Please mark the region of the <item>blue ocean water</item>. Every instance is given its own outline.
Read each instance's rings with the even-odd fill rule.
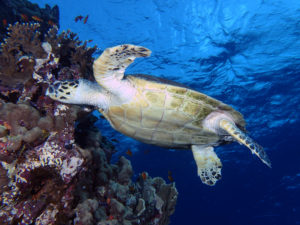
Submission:
[[[222,0],[90,0],[86,1],[70,0],[30,0],[42,6],[47,3],[51,5],[57,4],[60,8],[60,30],[72,29],[83,40],[93,40],[91,45],[97,44],[99,48],[98,54],[107,47],[125,43],[130,43],[144,46],[152,50],[152,57],[138,60],[125,72],[151,74],[180,82],[227,103],[243,113],[248,124],[247,128],[253,138],[265,148],[272,161],[272,169],[267,168],[244,147],[237,144],[228,145],[217,148],[217,152],[223,162],[222,179],[214,188],[203,185],[197,175],[192,153],[188,151],[168,150],[140,143],[113,131],[106,122],[100,119],[97,123],[104,135],[119,140],[116,146],[119,151],[117,155],[123,154],[129,147],[134,153],[131,159],[136,174],[143,171],[149,172],[150,176],[161,176],[166,179],[171,170],[179,192],[179,198],[175,213],[171,218],[171,225],[179,225],[188,224],[193,225],[212,224],[235,225],[291,225],[300,224],[300,150],[299,146],[300,130],[300,0],[276,0],[272,1],[260,0]],[[79,15],[90,15],[86,24],[75,22],[74,18]]]

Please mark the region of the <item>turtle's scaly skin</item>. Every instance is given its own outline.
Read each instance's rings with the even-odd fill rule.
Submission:
[[[128,103],[117,106],[110,106],[107,112],[100,111],[116,130],[126,135],[146,143],[158,145],[163,147],[176,148],[189,148],[193,145],[216,144],[219,142],[221,137],[215,133],[203,128],[202,122],[211,112],[219,110],[228,112],[233,118],[237,126],[244,130],[245,123],[242,115],[231,107],[217,100],[198,92],[178,85],[174,82],[170,83],[162,79],[151,76],[143,75],[135,76],[129,74],[126,78],[136,88],[137,92],[133,99]]]

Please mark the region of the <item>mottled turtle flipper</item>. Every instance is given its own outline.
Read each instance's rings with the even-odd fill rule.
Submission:
[[[142,57],[146,57],[152,54],[150,50],[141,46],[137,46],[129,44],[125,44],[106,49],[97,60],[94,61],[93,68],[94,72],[94,76],[97,82],[103,87],[108,90],[116,89],[117,87],[114,86],[114,82],[115,83],[123,78],[125,69],[136,59],[134,58]]]
[[[221,179],[221,172],[222,164],[220,160],[214,151],[213,147],[209,146],[210,147],[205,147],[197,145],[192,145],[192,149],[193,155],[197,165],[198,170],[198,174],[201,178],[202,182],[210,186],[214,186],[215,185],[217,181]]]
[[[271,162],[268,156],[264,150],[263,147],[258,144],[252,139],[239,129],[235,124],[228,120],[224,119],[223,119],[221,120],[220,121],[220,127],[225,130],[229,134],[240,143],[244,145],[250,149],[252,153],[253,154],[257,155],[261,160],[264,163],[269,167],[271,168]]]

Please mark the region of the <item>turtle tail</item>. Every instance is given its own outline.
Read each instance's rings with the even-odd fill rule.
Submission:
[[[258,144],[252,139],[243,132],[232,122],[226,119],[221,119],[220,122],[220,127],[226,131],[229,134],[236,140],[240,143],[244,145],[250,149],[252,153],[253,154],[257,155],[261,160],[264,163],[269,167],[271,168],[271,162],[268,156],[264,150],[263,147]]]

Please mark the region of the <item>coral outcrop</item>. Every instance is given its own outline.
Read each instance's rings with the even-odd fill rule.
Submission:
[[[116,164],[110,164],[110,159],[115,150],[113,145],[93,126],[95,119],[90,113],[92,108],[63,104],[54,101],[45,95],[48,84],[56,80],[85,78],[92,80],[92,55],[96,49],[87,47],[87,42],[81,43],[75,34],[69,31],[58,34],[57,27],[53,27],[45,33],[41,32],[39,24],[30,24],[16,23],[10,26],[0,49],[0,224],[76,224],[80,225],[97,224],[126,224],[163,225],[168,224],[170,215],[174,212],[177,198],[177,193],[174,183],[168,185],[162,178],[152,178],[145,172],[139,176],[137,181],[133,182],[131,178],[134,172],[130,163],[126,158],[121,157]]]
[[[161,225],[168,224],[170,215],[174,213],[178,193],[174,184],[167,184],[163,179],[158,177],[152,179],[146,172],[146,176],[140,175],[136,182],[131,181],[133,170],[130,161],[124,157],[120,157],[118,163],[114,165],[109,164],[109,160],[112,146],[106,139],[100,135],[98,130],[92,124],[85,121],[84,125],[79,123],[81,129],[76,131],[77,137],[87,136],[83,140],[90,140],[84,143],[85,148],[90,167],[82,173],[76,193],[79,194],[78,198],[80,202],[75,209],[76,215],[73,223],[80,225],[87,224],[96,224],[100,225],[113,224],[120,224],[133,225],[137,224],[148,225]]]
[[[72,206],[74,199],[74,191],[77,183],[76,177],[84,168],[84,158],[81,153],[81,148],[74,143],[74,124],[78,114],[82,111],[79,107],[59,104],[44,96],[47,83],[56,78],[53,74],[55,70],[60,69],[55,55],[51,52],[52,48],[49,43],[41,41],[36,32],[37,25],[22,24],[18,23],[10,27],[11,31],[1,49],[1,58],[10,57],[16,60],[0,66],[0,88],[1,92],[0,109],[0,119],[1,129],[0,140],[1,180],[1,200],[0,220],[1,224],[55,224],[64,223],[59,217],[70,219],[73,214]],[[29,55],[32,61],[31,71],[25,69],[16,75],[14,70],[17,65],[11,62],[17,62]],[[35,37],[35,44],[30,48],[26,47],[28,37]],[[13,55],[9,49],[19,46]]]
[[[36,4],[34,4],[27,0],[0,0],[0,6],[1,4],[0,11],[0,42],[2,42],[4,37],[7,30],[6,29],[9,24],[13,24],[16,22],[28,23],[39,22],[41,26],[40,25],[39,31],[44,33],[51,27],[55,25],[59,27],[59,9],[57,5],[52,8],[46,4],[45,8],[41,8]]]

